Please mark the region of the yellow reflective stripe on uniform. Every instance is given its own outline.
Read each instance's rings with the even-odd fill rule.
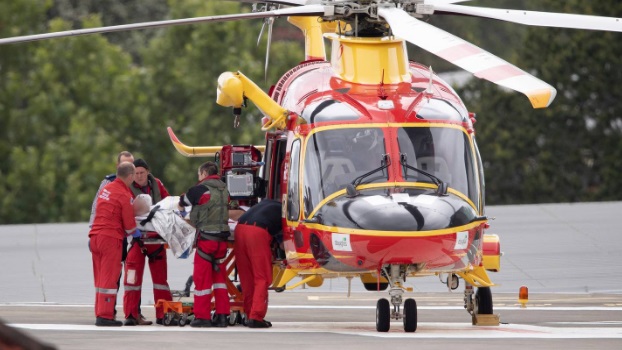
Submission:
[[[227,289],[227,287],[225,283],[214,283],[213,285],[213,289]]]
[[[96,293],[107,294],[111,294],[116,295],[118,291],[116,290],[118,289],[112,289],[98,288],[94,288],[96,289]]]
[[[207,289],[205,290],[195,290],[194,293],[195,296],[204,296],[209,295],[213,292],[212,291],[211,289]]]
[[[159,290],[171,291],[168,285],[158,284],[153,284],[153,288]]]
[[[139,291],[141,290],[141,286],[136,286],[124,285],[124,290],[127,291]]]

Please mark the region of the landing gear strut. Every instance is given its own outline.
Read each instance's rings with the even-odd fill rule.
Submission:
[[[493,302],[490,287],[479,287],[475,293],[473,291],[473,286],[469,284],[465,288],[464,302],[465,302],[464,308],[472,315],[473,325],[495,326],[499,325],[499,316],[493,314]]]
[[[489,287],[479,287],[475,293],[473,291],[473,286],[468,284],[465,288],[464,296],[465,308],[471,315],[486,315],[493,314],[493,304],[492,295],[491,291]]]
[[[388,272],[385,268],[384,273],[390,285],[389,294],[391,299],[390,303],[386,298],[378,299],[376,313],[376,328],[378,332],[388,332],[390,328],[390,319],[398,320],[402,318],[405,332],[415,332],[417,327],[417,308],[416,301],[411,298],[405,299],[403,314],[401,308],[403,299],[402,297],[405,289],[402,284],[405,279],[407,271],[407,266],[401,265],[390,265]],[[394,306],[392,311],[390,305]]]

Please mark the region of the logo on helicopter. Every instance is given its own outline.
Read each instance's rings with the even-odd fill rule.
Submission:
[[[333,249],[337,251],[352,251],[352,248],[350,242],[350,236],[349,234],[345,234],[333,233],[332,236],[332,241]]]

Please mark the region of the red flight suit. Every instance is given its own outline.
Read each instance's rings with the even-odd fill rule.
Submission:
[[[124,290],[124,308],[125,318],[132,317],[139,320],[140,314],[139,309],[141,298],[141,288],[143,279],[145,264],[145,259],[147,259],[152,278],[154,301],[163,300],[172,301],[172,295],[167,280],[167,255],[163,245],[159,244],[147,244],[142,247],[137,243],[134,242],[128,253],[125,265]],[[163,309],[156,307],[156,318],[160,319],[164,317]],[[157,236],[155,233],[150,233],[146,236],[152,235]]]
[[[133,206],[133,196],[130,190],[121,179],[117,178],[101,190],[98,195],[96,211],[92,227],[89,233],[93,264],[94,281],[96,293],[95,310],[96,317],[108,319],[114,319],[114,312],[117,294],[118,280],[121,273],[121,257],[122,241],[136,229]]]
[[[135,319],[140,319],[140,314],[139,310],[141,299],[141,290],[143,279],[145,264],[147,258],[152,280],[154,300],[156,302],[161,299],[169,301],[172,301],[172,296],[167,279],[167,255],[163,245],[155,244],[147,244],[142,247],[137,243],[132,243],[127,255],[124,270],[125,274],[124,281],[124,302],[123,306],[126,319],[131,316]],[[141,188],[136,182],[131,185],[138,189],[145,194],[149,194],[153,197],[153,191],[149,185],[153,185],[157,184],[161,198],[154,198],[154,203],[169,196],[168,192],[161,181],[153,176],[153,184],[150,173],[150,183],[146,186]],[[156,318],[161,320],[164,316],[162,308],[156,308]],[[146,235],[150,238],[159,238],[156,232]]]
[[[193,277],[195,286],[194,297],[194,305],[193,309],[197,319],[211,319],[211,303],[213,294],[215,301],[215,310],[217,314],[229,315],[230,311],[230,302],[226,284],[226,266],[223,264],[218,264],[218,271],[215,271],[212,264],[200,256],[197,250],[195,253],[194,262]],[[212,255],[217,259],[225,257],[227,252],[227,241],[221,241],[203,240],[199,239],[197,242],[197,248],[208,254]]]
[[[227,315],[230,314],[230,302],[227,287],[225,282],[227,277],[225,264],[217,264],[218,271],[215,270],[212,263],[200,256],[199,250],[211,256],[215,259],[221,259],[225,257],[227,253],[227,244],[226,239],[222,241],[203,239],[199,230],[196,231],[198,236],[196,245],[197,249],[194,259],[193,278],[195,286],[194,297],[194,305],[193,310],[197,319],[203,319],[207,320],[211,319],[211,306],[212,296],[214,296],[215,302],[215,310],[217,314]],[[219,175],[210,175],[199,182],[180,197],[180,206],[193,206],[204,205],[210,201],[211,195],[207,187],[200,184],[208,180],[220,180]],[[228,197],[226,201],[228,204]]]
[[[264,321],[268,306],[268,289],[272,282],[273,273],[272,266],[273,257],[271,247],[271,243],[274,237],[280,233],[282,228],[282,206],[280,202],[273,200],[265,199],[252,207],[238,219],[238,223],[235,229],[235,236],[234,245],[236,262],[244,299],[244,309],[248,320]]]
[[[248,319],[264,320],[268,307],[268,289],[272,282],[273,275],[272,264],[272,253],[270,245],[273,237],[264,229],[256,226],[243,224],[238,223],[235,230],[235,236],[234,249],[237,269],[242,289],[244,309]]]

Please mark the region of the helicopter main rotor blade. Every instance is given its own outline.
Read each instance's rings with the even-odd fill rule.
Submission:
[[[0,39],[0,45],[5,44],[35,41],[56,38],[93,34],[114,32],[141,29],[154,28],[210,22],[222,22],[243,19],[251,19],[284,16],[323,16],[327,7],[318,5],[308,5],[299,7],[275,10],[263,12],[210,16],[171,20],[158,21],[94,28],[90,28],[49,33],[14,37]]]
[[[379,8],[377,13],[388,22],[394,34],[417,46],[442,58],[472,73],[479,78],[487,80],[501,86],[523,93],[529,98],[534,108],[543,108],[548,106],[556,96],[556,89],[550,85],[500,58],[460,38],[422,21],[417,20],[401,9],[393,8]]]
[[[232,1],[244,3],[269,3],[282,5],[293,6],[301,6],[313,4],[320,4],[321,0],[229,0],[227,1]]]
[[[451,4],[455,3],[471,1],[472,0],[427,0],[423,2],[426,4]]]
[[[268,33],[266,51],[266,55],[264,71],[264,80],[267,84],[267,79],[269,64],[271,46],[272,36],[273,26],[274,22],[274,18],[268,18]]]
[[[622,19],[618,18],[598,16],[556,13],[517,10],[499,9],[476,7],[447,4],[434,4],[434,11],[450,14],[456,14],[493,19],[510,22],[533,26],[556,27],[560,28],[581,29],[622,32]]]

